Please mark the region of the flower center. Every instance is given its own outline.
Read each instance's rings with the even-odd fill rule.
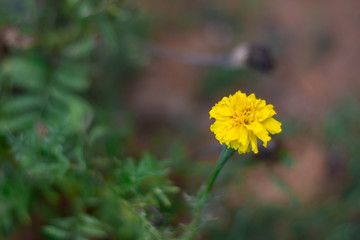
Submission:
[[[235,120],[234,125],[239,125],[248,124],[254,121],[254,111],[252,107],[251,106],[248,106],[244,107],[235,112],[233,119]]]

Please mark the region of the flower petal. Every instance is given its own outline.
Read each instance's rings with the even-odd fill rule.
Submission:
[[[239,145],[239,148],[237,149],[240,154],[249,152],[250,150],[250,146],[249,148],[250,142],[249,142],[245,145]]]
[[[253,134],[265,143],[266,143],[271,140],[271,137],[270,137],[268,132],[264,126],[257,122],[254,122],[249,125],[247,125],[247,128],[253,132]]]
[[[248,131],[245,127],[241,126],[240,128],[239,126],[239,134],[238,141],[243,145],[248,145],[250,140],[249,139],[249,135]]]
[[[281,123],[273,118],[269,118],[267,119],[261,123],[266,129],[268,131],[272,134],[276,134],[281,132],[282,131],[281,127]]]
[[[256,114],[256,119],[260,122],[261,122],[275,115],[276,113],[274,109],[273,110],[273,105],[269,104],[270,105],[267,105],[259,109],[258,110]]]
[[[250,138],[252,150],[255,154],[258,153],[257,141],[257,137],[253,134],[250,134],[249,136]]]

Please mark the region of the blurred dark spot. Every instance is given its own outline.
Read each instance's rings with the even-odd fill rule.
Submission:
[[[268,48],[265,47],[261,45],[252,45],[250,46],[249,55],[247,61],[247,65],[252,68],[253,68],[262,72],[268,72],[274,69],[275,67],[275,61],[273,57]]]
[[[158,227],[162,225],[164,221],[164,216],[158,209],[153,206],[149,205],[151,206],[148,206],[148,209],[150,217],[150,221],[153,226]]]
[[[315,61],[318,61],[320,57],[321,58],[325,57],[328,54],[333,50],[335,46],[335,42],[334,38],[330,32],[326,29],[320,29],[315,35],[313,40],[313,48],[314,50],[312,51],[314,56],[313,57]]]
[[[9,52],[9,50],[5,42],[4,43],[3,34],[3,29],[0,33],[0,62]]]
[[[21,95],[25,93],[25,90],[21,88],[14,86],[11,90],[12,94],[15,95]]]
[[[328,151],[328,162],[327,160],[328,166],[328,171],[329,177],[333,180],[337,179],[340,180],[345,173],[346,167],[347,154],[345,150],[342,146],[336,144],[336,145],[331,146],[329,150]]]
[[[0,40],[0,61],[4,58],[7,53],[9,52],[8,49],[4,43]]]

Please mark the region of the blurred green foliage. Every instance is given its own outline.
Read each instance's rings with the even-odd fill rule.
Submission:
[[[141,52],[142,43],[146,38],[146,15],[122,1],[79,1],[75,0],[59,1],[9,1],[0,1],[0,141],[0,239],[21,238],[22,230],[28,226],[33,230],[34,238],[51,239],[167,239],[167,227],[155,227],[164,218],[158,208],[167,208],[171,205],[168,195],[176,193],[178,189],[168,180],[166,168],[154,157],[144,153],[138,160],[126,158],[123,145],[128,136],[132,134],[131,117],[126,114],[126,109],[117,111],[124,113],[121,121],[125,121],[126,125],[118,128],[115,123],[98,116],[98,106],[114,101],[142,63],[144,57]]]

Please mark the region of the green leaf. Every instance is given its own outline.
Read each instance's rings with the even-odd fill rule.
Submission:
[[[77,96],[67,89],[64,88],[64,87],[53,85],[49,91],[50,97],[53,99],[50,99],[66,105],[68,105],[67,106],[71,104],[73,99]]]
[[[46,107],[47,119],[50,122],[55,123],[59,123],[60,118],[62,120],[61,124],[64,124],[64,120],[66,117],[64,113],[65,113],[69,110],[67,110],[67,106],[54,100],[55,99],[49,99],[49,100]]]
[[[58,239],[68,239],[68,233],[64,230],[61,229],[54,226],[45,226],[43,229],[44,233],[49,236]]]
[[[80,98],[75,97],[72,101],[70,106],[69,104],[69,116],[68,114],[69,120],[69,127],[74,130],[81,129],[86,129],[87,127],[90,123],[92,118],[92,111],[90,106],[85,101]]]
[[[10,119],[4,119],[0,120],[0,127],[2,130],[6,130],[15,131],[26,129],[27,127],[31,127],[38,118],[38,115],[35,113],[25,113],[27,114],[23,114],[16,116],[15,116]]]
[[[116,52],[119,47],[119,38],[117,35],[116,29],[113,23],[110,21],[111,20],[104,15],[100,18],[99,18],[97,23],[98,23],[101,33],[101,35],[105,44],[106,48],[111,52]]]
[[[165,206],[171,206],[171,203],[169,199],[166,195],[160,188],[156,188],[155,190],[154,188],[154,192],[155,194],[159,199]]]
[[[90,72],[88,68],[82,65],[78,64],[68,63],[64,63],[56,70],[54,78],[56,82],[60,83],[62,85],[71,89],[80,91],[83,90],[87,89],[89,85],[89,80],[88,82],[89,74]]]
[[[89,225],[81,225],[80,224],[79,229],[84,235],[91,237],[106,237],[107,235],[107,233],[101,229],[100,228]]]
[[[87,57],[91,52],[94,48],[95,45],[95,41],[93,36],[90,36],[83,39],[77,41],[69,45],[63,49],[62,50],[64,55],[74,58],[79,57]]]
[[[84,100],[68,91],[63,88],[54,86],[50,91],[50,97],[47,111],[55,117],[49,116],[53,121],[59,122],[59,119],[61,119],[62,123],[66,122],[66,130],[70,131],[85,130],[90,123],[92,119],[92,110],[89,104]]]
[[[108,130],[105,126],[98,125],[91,129],[88,135],[88,139],[90,143],[91,144],[98,140],[99,139],[105,136]]]
[[[8,113],[19,112],[37,107],[42,104],[42,99],[40,96],[32,95],[28,94],[30,95],[17,96],[5,102],[7,103],[3,105],[3,110]]]
[[[87,224],[88,225],[101,225],[101,222],[96,218],[87,214],[81,214],[80,217],[81,221]]]
[[[31,90],[40,89],[44,84],[45,79],[46,75],[46,68],[42,62],[35,58],[27,57],[13,57],[7,59],[3,61],[2,68],[4,75],[10,78],[11,82],[17,86],[22,88]]]

